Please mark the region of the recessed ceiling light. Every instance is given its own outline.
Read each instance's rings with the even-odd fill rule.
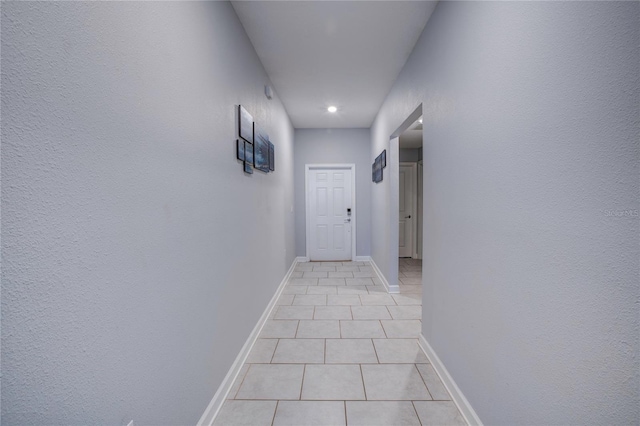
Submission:
[[[333,106],[330,106],[327,108],[328,112],[333,113],[335,113],[337,111],[337,107]]]

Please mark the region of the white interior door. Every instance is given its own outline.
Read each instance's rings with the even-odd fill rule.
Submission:
[[[414,178],[414,166],[401,164],[399,168],[399,257],[412,257],[414,253],[413,251],[414,243],[414,232],[413,228],[415,219],[413,216]]]
[[[352,260],[352,221],[355,217],[355,210],[352,204],[352,168],[326,168],[309,168],[307,172],[307,255],[311,261],[339,261]]]

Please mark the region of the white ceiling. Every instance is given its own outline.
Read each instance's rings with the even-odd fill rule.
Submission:
[[[384,99],[405,63],[435,6],[436,1],[232,1],[233,6],[272,82],[276,93],[284,104],[295,128],[366,128],[370,127]],[[333,114],[326,111],[329,105],[338,106],[338,112]]]

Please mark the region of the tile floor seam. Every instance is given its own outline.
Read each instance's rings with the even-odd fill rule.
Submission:
[[[361,374],[363,390],[364,392],[364,400],[366,401],[368,400],[367,396],[366,387],[364,379],[364,375],[362,369],[362,364],[359,364],[359,369]]]
[[[378,320],[380,323],[382,329],[385,335],[385,338],[389,338],[383,324],[381,320]]]
[[[277,339],[276,345],[274,349],[270,359],[269,362],[270,364],[273,363],[273,360],[277,351],[277,349],[281,339]]]
[[[422,373],[418,367],[417,364],[414,364],[414,366],[418,372],[419,375],[423,382],[432,401],[434,400],[430,390]]]
[[[420,426],[424,426],[415,406],[415,401],[411,401],[411,404],[413,408],[419,423],[420,423]]]
[[[349,425],[348,424],[347,412],[346,405],[346,401],[347,400],[343,401],[344,408],[345,422],[345,426]]]
[[[303,373],[300,388],[299,399],[297,400],[302,400],[302,396],[304,385],[304,381],[306,374],[306,370],[307,364],[304,364],[303,367]]]
[[[385,305],[385,307],[391,318],[393,320],[395,319],[392,314],[387,305]]]
[[[236,399],[236,397],[246,377],[246,375],[251,367],[250,368],[250,364],[249,367],[242,378],[240,385],[237,388],[234,393],[233,398],[228,398],[230,397],[225,398],[225,400],[232,399]],[[242,370],[243,369],[239,370],[242,371]]]
[[[280,401],[278,400],[276,400],[276,406],[273,415],[271,425],[272,426],[274,425],[276,415],[278,410],[278,406]]]
[[[374,353],[375,353],[378,364],[380,364],[380,360],[378,355],[376,346],[373,340],[373,338],[372,337],[371,342],[372,344],[374,349]]]
[[[369,399],[366,401],[371,402],[399,402],[397,401],[411,402],[415,401],[420,402],[434,402],[429,399],[423,399],[425,400],[419,399]],[[363,402],[366,400],[362,399],[340,399],[335,401],[358,402]],[[436,401],[439,402],[453,402],[451,401]],[[262,399],[264,400],[262,401],[268,401],[266,400]],[[271,401],[273,400],[268,400]]]

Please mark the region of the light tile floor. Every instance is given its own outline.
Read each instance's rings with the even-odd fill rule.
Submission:
[[[298,264],[254,346],[214,424],[218,426],[259,425],[326,426],[349,425],[384,426],[418,425],[462,425],[466,424],[437,375],[418,345],[418,338],[421,328],[421,260],[399,259],[400,294],[388,294],[377,278],[368,262],[318,262]]]

